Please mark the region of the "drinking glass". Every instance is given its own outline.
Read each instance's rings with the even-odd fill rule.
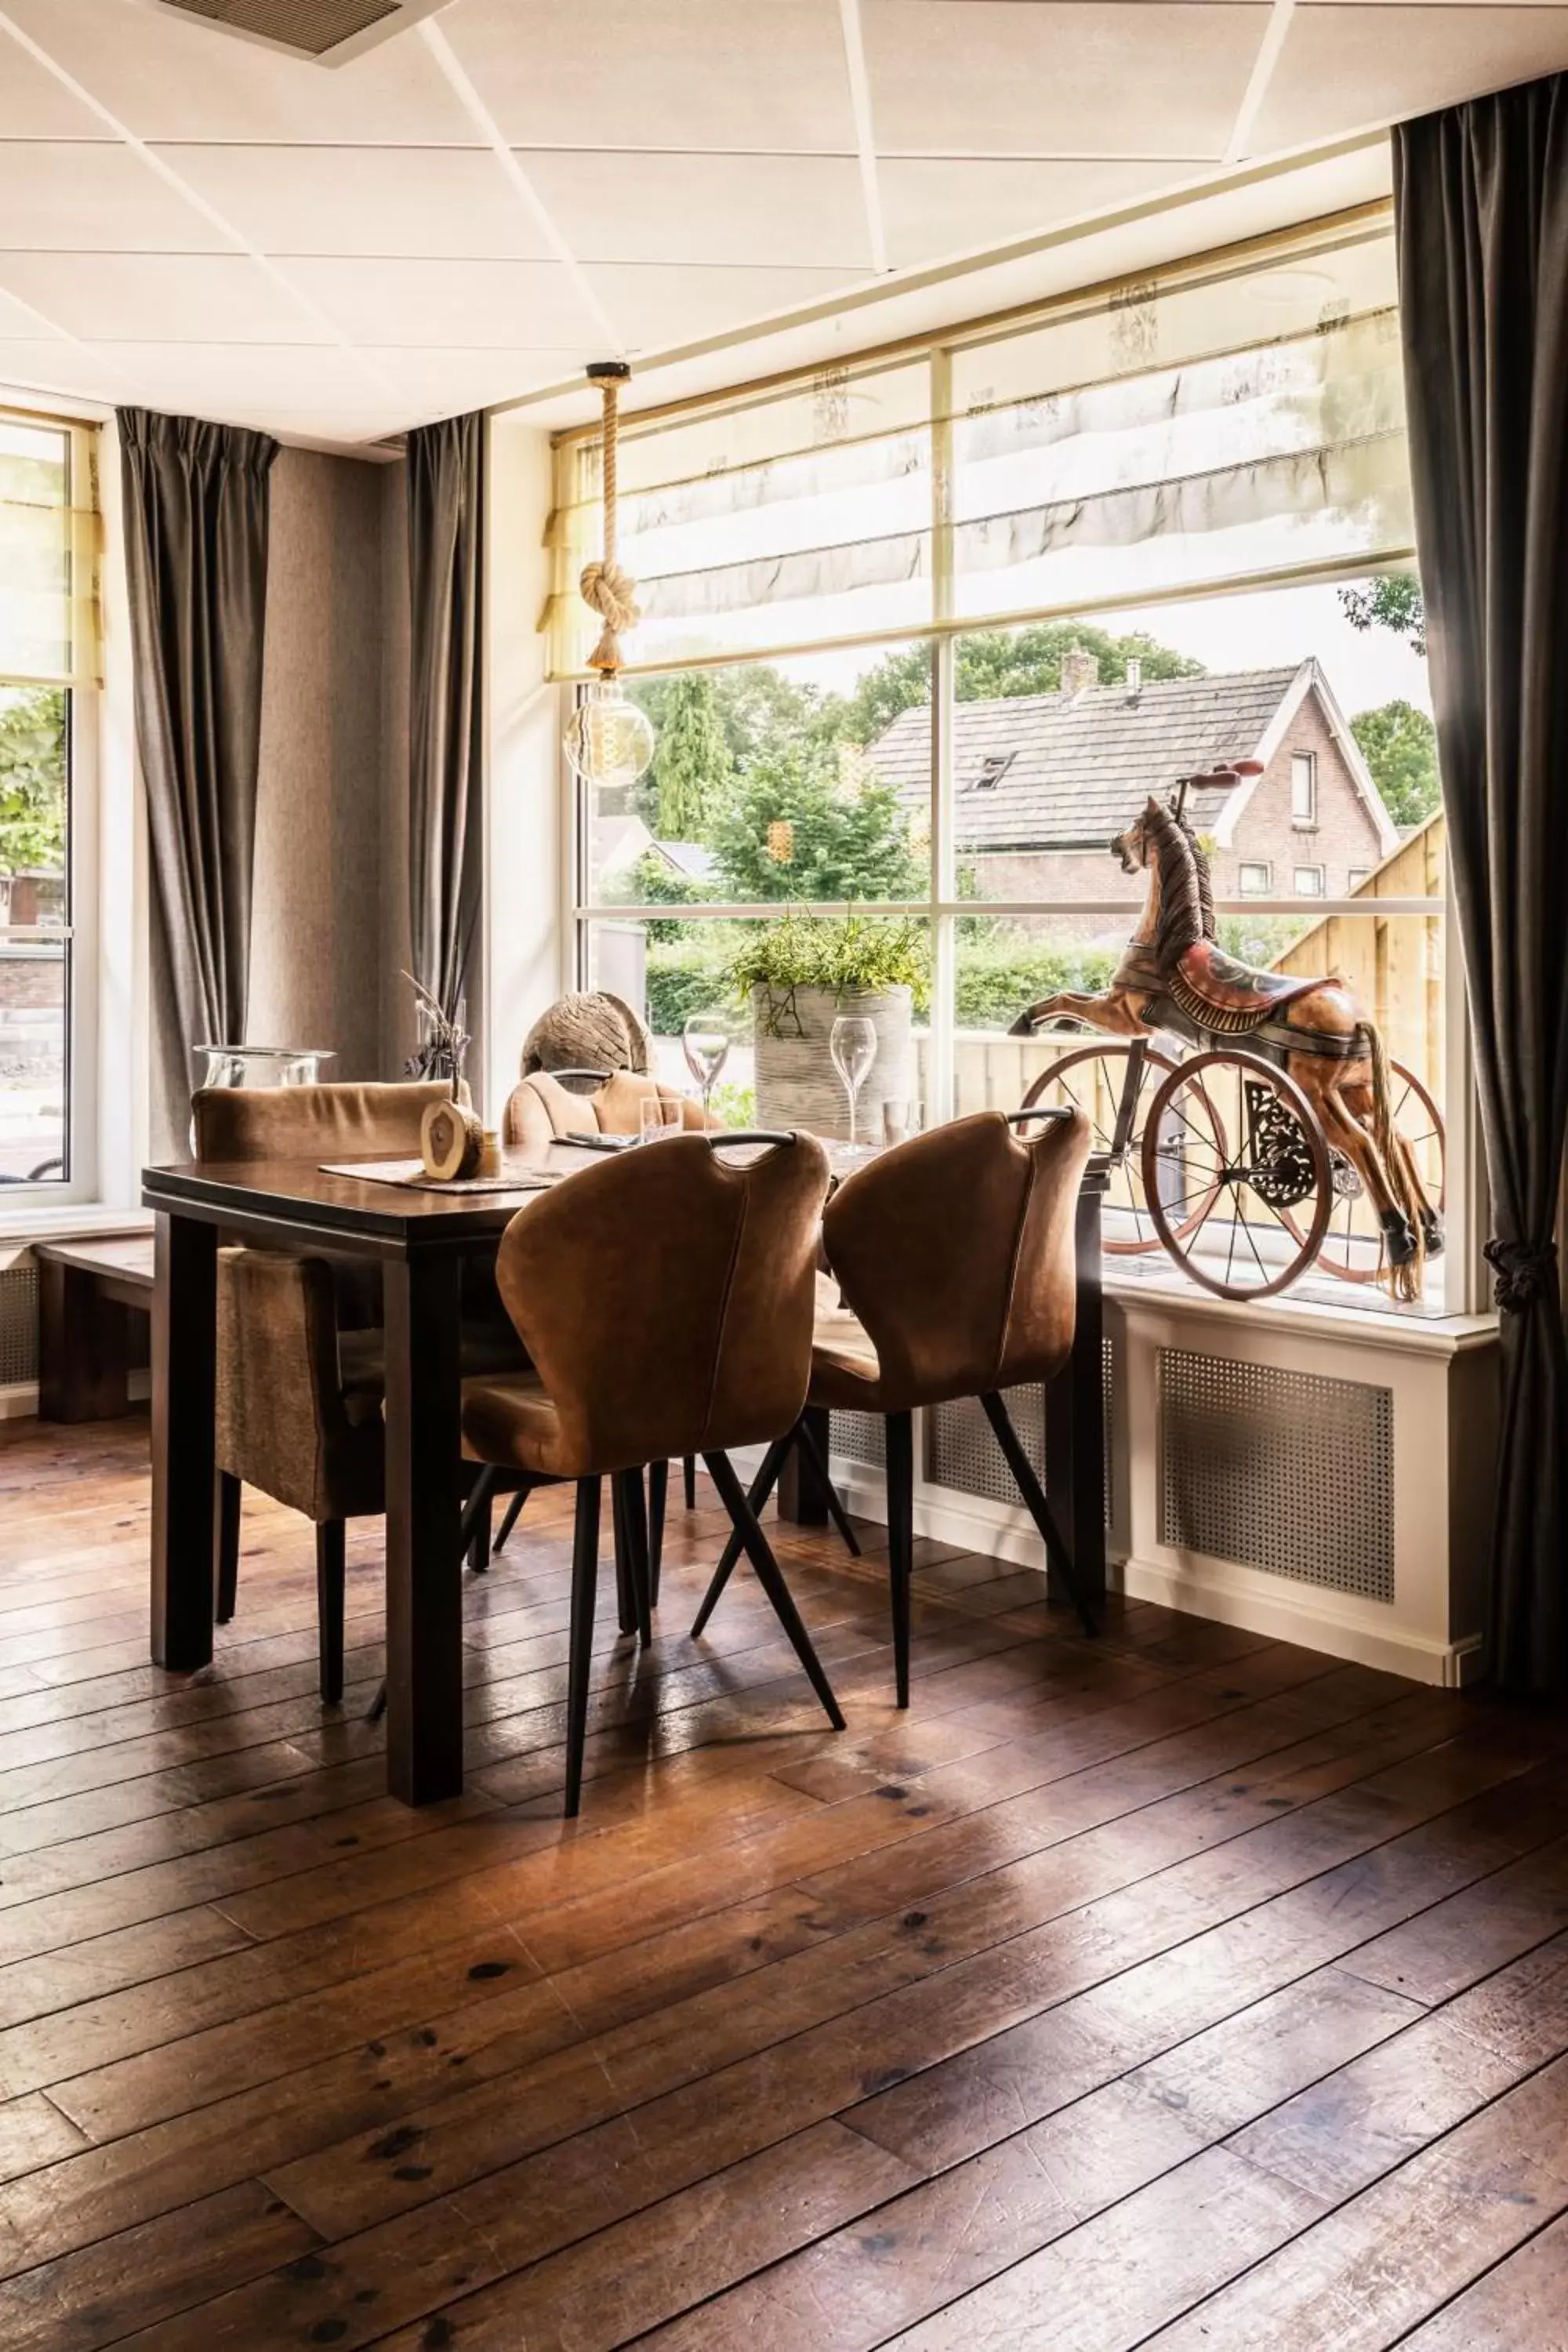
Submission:
[[[684,1056],[689,1069],[701,1091],[704,1117],[708,1118],[711,1093],[727,1060],[731,1043],[731,1022],[728,1014],[715,1011],[704,1011],[691,1013],[684,1024],[682,1039]]]
[[[829,1038],[830,1055],[847,1092],[848,1106],[848,1148],[852,1153],[857,1148],[857,1104],[859,1088],[875,1061],[878,1037],[873,1021],[866,1016],[840,1015],[834,1022]]]
[[[679,1100],[656,1096],[643,1097],[639,1107],[639,1141],[644,1144],[658,1139],[662,1136],[679,1132],[681,1127],[681,1111]]]
[[[923,1128],[923,1103],[914,1100],[889,1097],[884,1101],[882,1108],[883,1139],[886,1147],[892,1148],[921,1133]]]

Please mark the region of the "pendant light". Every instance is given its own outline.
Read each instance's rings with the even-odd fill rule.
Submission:
[[[588,784],[608,790],[625,790],[635,784],[651,764],[656,746],[655,730],[646,713],[627,697],[620,683],[619,633],[635,627],[641,616],[636,599],[636,583],[616,562],[618,397],[621,384],[629,379],[631,370],[624,362],[602,362],[587,368],[589,381],[599,385],[603,405],[602,460],[604,534],[602,560],[585,565],[578,583],[583,599],[603,622],[601,635],[589,660],[599,677],[580,695],[564,736],[564,749],[574,773]]]

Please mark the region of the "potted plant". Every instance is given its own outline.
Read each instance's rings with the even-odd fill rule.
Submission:
[[[917,1091],[911,1022],[916,1002],[924,1000],[929,974],[925,929],[915,920],[808,918],[792,913],[752,936],[730,961],[725,976],[752,1011],[755,1055],[756,1113],[763,1126],[805,1129],[831,1139],[848,1133],[847,1102],[828,1047],[834,1022],[843,1013],[870,1018],[877,1034],[876,1055],[859,1093],[858,1121],[862,1136],[879,1134],[883,1101],[910,1099]]]

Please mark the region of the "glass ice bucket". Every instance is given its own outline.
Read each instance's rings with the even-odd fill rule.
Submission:
[[[321,1065],[336,1057],[332,1049],[204,1044],[195,1048],[197,1060],[202,1066],[197,1083],[200,1087],[234,1087],[264,1088],[317,1083],[321,1074]]]

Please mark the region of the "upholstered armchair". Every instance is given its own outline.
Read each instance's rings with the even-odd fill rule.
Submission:
[[[311,1520],[315,1530],[322,1698],[336,1704],[342,1692],[345,1521],[383,1512],[384,1354],[374,1270],[351,1258],[290,1255],[231,1244],[218,1251],[216,1457],[219,1471],[217,1618],[227,1622],[236,1606],[242,1486],[250,1485]],[[203,1089],[192,1098],[195,1157],[205,1164],[270,1160],[322,1161],[416,1155],[423,1110],[449,1091],[442,1082],[362,1086],[336,1084],[275,1089]],[[462,1336],[465,1370],[476,1372],[518,1366],[522,1351],[493,1294],[479,1284]]]

